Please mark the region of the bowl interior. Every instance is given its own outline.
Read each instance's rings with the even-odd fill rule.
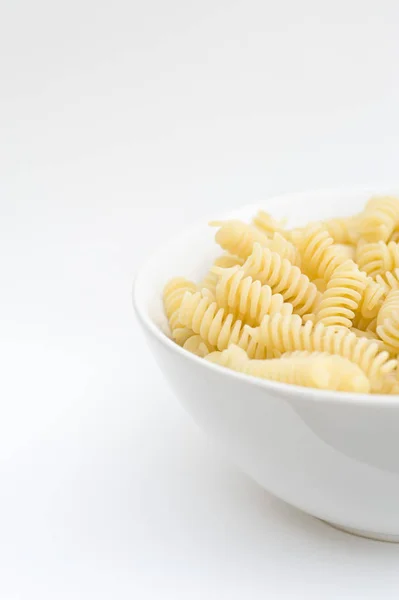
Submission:
[[[137,275],[134,292],[136,307],[141,317],[147,325],[168,334],[168,325],[164,314],[162,302],[162,291],[165,284],[171,277],[182,276],[198,281],[205,275],[215,257],[222,252],[214,240],[215,230],[204,220],[202,224],[190,227],[154,253]],[[238,219],[249,220],[260,209],[264,209],[278,219],[286,218],[288,226],[300,226],[312,221],[326,218],[352,215],[360,211],[371,195],[376,194],[398,195],[398,190],[375,188],[349,189],[333,189],[291,194],[271,198],[257,204],[248,205],[230,213],[209,215],[209,219]]]

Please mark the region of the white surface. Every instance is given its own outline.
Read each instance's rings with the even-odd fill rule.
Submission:
[[[0,282],[1,413],[0,424],[0,595],[3,600],[25,599],[230,598],[397,598],[399,547],[353,538],[325,526],[273,499],[237,472],[196,429],[173,398],[145,348],[130,305],[131,276],[154,242],[158,244],[191,220],[281,191],[368,181],[397,180],[399,86],[397,76],[399,7],[395,1],[279,2],[206,0],[200,3],[177,1],[96,3],[92,0],[64,3],[5,0],[1,6],[0,33]]]

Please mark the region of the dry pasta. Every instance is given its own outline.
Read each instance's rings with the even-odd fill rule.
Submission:
[[[194,332],[190,329],[183,326],[179,320],[179,311],[181,303],[186,291],[195,292],[197,288],[196,284],[182,277],[171,279],[165,286],[163,293],[163,299],[165,312],[168,319],[172,336],[179,345],[183,345],[189,337],[193,335]]]
[[[179,312],[179,318],[183,325],[200,335],[205,342],[213,346],[219,350],[224,350],[232,343],[236,344],[243,348],[254,357],[258,357],[257,349],[258,345],[256,342],[251,345],[251,337],[246,328],[247,327],[241,320],[235,319],[233,315],[222,308],[219,308],[216,302],[212,302],[208,297],[199,292],[194,293],[186,292],[182,301]],[[266,357],[268,352],[264,344],[261,344],[262,351],[261,356]]]
[[[388,197],[374,197],[369,200],[361,217],[359,223],[359,230],[362,238],[369,242],[374,242],[381,241],[386,242],[392,234],[399,222],[399,198]]]
[[[391,349],[392,353],[399,353],[399,290],[396,290],[389,293],[379,312],[377,319],[377,334],[387,347]]]
[[[359,220],[358,214],[352,217],[344,217],[332,218],[323,222],[324,226],[333,240],[337,244],[352,244],[356,242],[358,237],[357,229]]]
[[[272,288],[268,285],[262,285],[260,281],[256,280],[254,281],[250,276],[246,276],[245,271],[236,266],[229,269],[218,269],[219,277],[216,289],[216,300],[219,306],[228,310],[242,320],[251,325],[258,325],[266,314],[274,314],[279,313],[287,315],[293,313],[293,307],[291,303],[285,303],[282,295],[277,293],[273,294]]]
[[[208,361],[218,364],[248,375],[291,384],[322,389],[368,393],[370,389],[369,380],[359,366],[342,357],[319,353],[301,352],[275,359],[263,360],[250,359],[245,351],[232,343],[226,351],[210,353],[207,357]]]
[[[216,364],[256,377],[308,387],[341,391],[399,394],[399,199],[388,197],[373,197],[362,212],[351,217],[339,217],[311,223],[303,227],[288,229],[285,222],[274,218],[264,211],[258,211],[250,223],[234,220],[210,223],[218,227],[214,240],[226,252],[210,264],[205,278],[197,283],[181,277],[174,278],[164,286],[163,303],[172,339],[189,352]]]
[[[352,361],[360,366],[369,378],[373,391],[379,391],[381,378],[393,371],[397,366],[397,360],[390,359],[389,352],[381,352],[378,344],[366,338],[359,338],[348,330],[344,328],[340,329],[325,326],[321,323],[315,325],[309,321],[305,325],[297,314],[286,317],[281,315],[266,315],[258,328],[250,328],[250,334],[259,345],[263,344],[269,348],[274,348],[282,353],[297,350],[328,352],[332,354],[337,354]]]
[[[255,227],[239,221],[227,221],[221,225],[221,226],[216,233],[215,240],[222,248],[230,253],[239,257],[245,259],[251,254],[254,243],[259,243],[263,246],[268,245],[268,239],[266,235],[261,232]]]
[[[259,210],[252,220],[252,224],[269,237],[272,237],[276,232],[279,233],[285,237],[289,238],[288,232],[284,228],[284,221],[274,219],[270,214],[262,210]]]
[[[320,300],[321,296],[317,288],[309,279],[306,275],[302,274],[300,269],[268,248],[263,248],[255,242],[252,253],[242,267],[243,272],[254,279],[258,280],[263,284],[268,284],[272,289],[274,293],[281,293],[285,301],[290,302],[293,306],[294,312],[303,315],[312,311]]]
[[[374,278],[387,272],[389,272],[399,267],[399,245],[395,242],[390,242],[387,244],[381,241],[373,243],[367,243],[359,244],[358,246],[356,255],[359,268],[364,271],[370,276]]]
[[[303,262],[310,277],[322,278],[328,281],[336,268],[346,260],[334,243],[333,239],[325,228],[321,223],[317,223],[305,229],[299,242],[299,246]]]
[[[366,277],[352,260],[348,260],[337,268],[333,273],[316,311],[316,322],[320,322],[326,325],[350,328],[356,312],[362,299],[366,285]]]
[[[215,296],[216,291],[216,287],[218,280],[218,276],[216,271],[215,273],[214,267],[230,268],[236,265],[242,265],[245,261],[239,257],[228,254],[224,254],[216,258],[211,268],[208,272],[204,279],[202,280],[201,287],[207,289]]]

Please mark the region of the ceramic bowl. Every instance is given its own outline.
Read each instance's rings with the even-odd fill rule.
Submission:
[[[271,493],[303,511],[349,532],[381,540],[399,541],[399,396],[385,396],[327,392],[251,378],[210,363],[182,349],[170,339],[162,304],[162,288],[170,278],[180,275],[199,279],[204,275],[212,259],[221,252],[214,243],[214,231],[204,222],[188,229],[158,250],[142,268],[135,279],[133,294],[134,306],[154,357],[177,397],[199,426],[222,445],[235,464]],[[296,226],[322,218],[353,214],[361,210],[368,198],[375,193],[398,194],[398,190],[370,189],[339,189],[287,195],[272,198],[257,205],[251,205],[227,215],[210,215],[210,218],[249,218],[261,207],[279,218],[289,217],[289,225]]]

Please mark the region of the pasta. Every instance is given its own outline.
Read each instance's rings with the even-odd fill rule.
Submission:
[[[337,326],[349,328],[352,327],[352,323],[363,296],[366,285],[366,276],[360,272],[358,266],[352,260],[348,260],[337,268],[333,273],[316,311],[316,321],[330,326]]]
[[[207,289],[215,296],[218,277],[217,272],[215,272],[214,267],[229,268],[238,265],[242,265],[244,262],[244,260],[236,256],[225,254],[215,259],[211,269],[210,269],[205,277],[202,282],[201,287]]]
[[[184,278],[179,277],[169,281],[164,288],[163,295],[164,307],[166,315],[168,319],[172,336],[179,345],[183,345],[188,338],[193,335],[193,330],[184,327],[179,320],[179,311],[182,300],[184,296],[185,292],[189,291],[193,292],[197,290],[196,284]]]
[[[266,315],[263,319],[261,325],[256,328],[248,328],[253,339],[259,344],[263,344],[267,347],[271,347],[283,353],[298,350],[326,352],[339,355],[350,360],[361,367],[369,378],[373,391],[379,391],[382,377],[392,372],[397,366],[397,361],[390,358],[388,352],[380,351],[379,344],[365,338],[360,338],[346,329],[337,329],[333,327],[327,327],[320,323],[315,325],[310,321],[303,325],[299,315],[293,315],[285,317],[277,314],[272,316]]]
[[[377,333],[380,338],[391,351],[393,353],[399,354],[399,290],[396,290],[389,293],[379,312],[377,320]]]
[[[246,259],[251,253],[254,243],[259,243],[264,246],[268,244],[268,238],[255,227],[238,221],[228,221],[223,223],[216,233],[215,240],[222,248],[232,254],[244,259]]]
[[[395,269],[391,272],[387,272],[383,275],[376,276],[376,282],[383,287],[388,291],[399,289],[399,269]]]
[[[200,335],[194,334],[187,339],[184,344],[183,348],[196,355],[203,357],[207,356],[210,352],[214,352],[216,349],[212,346],[203,340],[203,339]]]
[[[395,242],[390,242],[387,244],[381,241],[373,243],[367,243],[358,245],[357,254],[357,260],[360,269],[364,271],[370,276],[374,278],[385,273],[393,270],[399,267],[399,245]]]
[[[224,350],[232,343],[236,344],[245,349],[255,357],[260,356],[257,352],[257,343],[250,345],[251,337],[245,328],[245,324],[240,320],[234,318],[232,314],[219,307],[216,302],[211,302],[211,300],[200,292],[193,293],[186,292],[182,301],[179,312],[179,318],[183,325],[200,335],[205,342],[213,346],[219,350]],[[267,352],[266,347],[262,344],[263,351],[261,355],[266,358]]]
[[[306,267],[309,276],[316,278],[322,278],[328,281],[336,268],[345,261],[345,258],[336,247],[328,232],[322,224],[317,223],[306,228],[299,242],[299,247],[302,256],[302,260]]]
[[[323,224],[326,229],[333,240],[335,244],[352,244],[356,242],[358,237],[357,228],[359,219],[358,215],[351,217],[342,217],[334,218],[324,221]]]
[[[285,237],[287,237],[288,233],[284,228],[284,221],[278,221],[275,219],[268,213],[262,210],[259,210],[253,219],[252,224],[268,237],[272,237],[276,232],[280,234]]]
[[[368,393],[370,389],[369,381],[359,366],[344,358],[320,353],[299,352],[289,356],[284,356],[278,359],[260,360],[249,359],[246,352],[242,349],[235,345],[230,345],[228,349],[222,352],[215,352],[208,355],[206,360],[248,375],[291,384],[322,389]]]
[[[365,393],[399,394],[399,199],[383,196],[371,198],[362,212],[351,217],[337,217],[291,229],[287,228],[285,221],[275,219],[266,211],[259,211],[249,223],[237,220],[217,221],[210,223],[218,228],[214,240],[225,252],[210,264],[203,280],[198,283],[181,277],[174,278],[164,286],[163,303],[172,339],[186,350],[200,358],[251,376],[308,387]]]
[[[228,221],[223,223],[216,233],[215,240],[222,248],[232,254],[237,256],[242,259],[246,259],[251,254],[254,243],[258,243],[263,247],[267,247],[281,256],[288,259],[294,264],[300,265],[300,255],[296,247],[282,235],[278,232],[274,233],[272,238],[268,238],[255,227],[247,224],[235,221]]]
[[[288,260],[283,258],[278,254],[255,243],[253,247],[252,253],[242,267],[243,272],[254,279],[270,286],[274,293],[280,293],[286,302],[291,302],[294,312],[303,315],[312,311],[320,300],[321,296],[316,286],[310,282],[307,276],[302,274],[299,268],[291,264]]]
[[[381,241],[386,242],[392,234],[399,222],[399,198],[388,197],[374,197],[370,199],[366,205],[364,212],[359,221],[359,229],[362,238],[369,242],[374,242]]]
[[[269,285],[262,285],[259,280],[253,281],[251,277],[245,275],[245,271],[236,266],[229,269],[217,269],[219,276],[218,282],[216,288],[216,300],[219,306],[228,310],[240,319],[251,325],[258,325],[265,314],[272,314],[279,313],[287,315],[292,314],[293,308],[292,303],[285,303],[282,294],[273,294],[272,289]]]
[[[363,296],[360,302],[359,309],[362,316],[369,319],[372,319],[376,317],[384,299],[387,293],[387,286],[381,284],[380,282],[374,281],[370,278],[368,278],[363,292]]]

